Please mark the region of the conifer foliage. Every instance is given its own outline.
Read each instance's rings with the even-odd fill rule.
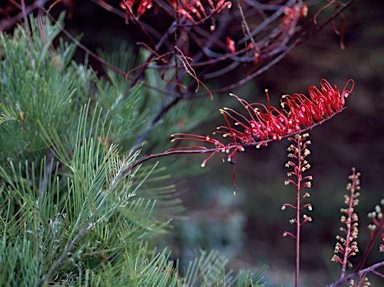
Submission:
[[[138,159],[139,149],[132,147],[140,130],[146,126],[150,117],[149,111],[155,108],[160,98],[152,97],[144,87],[134,88],[124,100],[119,99],[127,84],[124,78],[120,80],[110,72],[107,78],[99,79],[87,66],[71,61],[76,46],[61,41],[57,48],[53,48],[52,41],[58,36],[59,28],[51,24],[47,18],[31,18],[28,29],[20,25],[14,30],[13,35],[2,34],[0,48],[1,60],[0,83],[0,233],[0,281],[3,286],[168,286],[260,286],[259,274],[240,273],[236,275],[226,271],[226,262],[216,252],[204,253],[184,269],[170,258],[170,253],[167,249],[157,251],[151,247],[161,233],[169,227],[170,219],[182,210],[180,200],[174,195],[175,188],[166,180],[168,171],[153,162],[122,174],[125,169]],[[120,56],[120,65],[129,65],[129,58]],[[113,105],[118,98],[120,105]],[[125,49],[121,55],[128,55]],[[178,270],[186,270],[182,275]]]

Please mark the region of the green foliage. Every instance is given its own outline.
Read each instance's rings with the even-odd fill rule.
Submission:
[[[203,253],[180,275],[178,263],[170,260],[170,251],[157,251],[152,247],[160,235],[169,229],[169,223],[182,209],[180,199],[175,196],[175,186],[169,175],[180,176],[179,165],[165,166],[152,162],[128,172],[127,167],[137,160],[141,152],[135,145],[142,132],[154,132],[148,137],[149,145],[164,148],[164,134],[170,134],[177,119],[192,117],[192,113],[205,111],[198,104],[181,107],[154,125],[150,126],[164,99],[148,91],[145,87],[136,86],[127,93],[130,82],[110,72],[107,78],[97,78],[95,73],[85,65],[71,62],[75,47],[60,40],[58,47],[54,48],[52,42],[59,34],[59,29],[44,18],[30,18],[31,32],[18,26],[13,35],[2,34],[0,46],[1,60],[0,83],[0,241],[0,281],[5,286],[233,286],[260,286],[260,274],[251,275],[243,272],[233,275],[225,269],[226,263],[216,252]],[[129,54],[126,47],[116,55],[116,65],[131,66]],[[154,71],[150,77],[156,80]],[[194,126],[193,121],[186,129]]]

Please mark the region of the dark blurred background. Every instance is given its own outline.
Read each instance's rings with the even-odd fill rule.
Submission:
[[[339,38],[330,25],[308,42],[297,48],[283,60],[247,85],[232,92],[249,100],[263,99],[264,89],[268,88],[272,98],[277,99],[283,94],[306,93],[309,86],[319,84],[320,79],[324,78],[341,89],[350,78],[355,79],[355,89],[347,101],[347,109],[331,121],[311,131],[311,154],[309,158],[312,167],[308,173],[314,177],[310,200],[314,208],[311,214],[313,221],[302,228],[302,266],[303,286],[323,286],[338,279],[341,267],[330,260],[333,254],[336,234],[340,233],[340,208],[344,206],[345,189],[352,166],[362,173],[360,203],[356,210],[360,217],[360,230],[359,245],[361,253],[350,261],[357,263],[369,239],[366,226],[369,222],[366,216],[383,197],[384,157],[384,0],[357,0],[346,10],[345,49],[340,49]],[[294,216],[292,211],[281,211],[282,204],[294,202],[295,194],[294,186],[285,186],[288,141],[284,140],[259,150],[251,149],[238,156],[236,197],[233,193],[232,165],[222,164],[219,157],[210,161],[204,173],[189,179],[183,187],[188,191],[183,194],[189,220],[176,222],[175,231],[165,244],[172,247],[174,257],[179,256],[187,262],[199,247],[206,249],[216,249],[229,259],[231,268],[256,270],[265,264],[269,266],[265,274],[269,286],[294,286],[294,239],[281,237],[284,231],[294,231],[288,221]],[[73,35],[82,34],[82,43],[93,51],[98,48],[111,52],[117,50],[122,41],[141,41],[140,32],[131,24],[125,25],[124,20],[106,11],[90,1],[75,1],[72,18],[66,21],[66,27]],[[223,122],[218,111],[217,118],[206,122],[195,133],[207,134]],[[215,111],[223,104],[237,104],[224,95],[215,99]],[[375,249],[367,264],[384,259]],[[198,166],[205,157],[196,156],[190,160]],[[91,59],[91,63],[102,75],[103,71],[99,64]],[[373,286],[384,286],[379,283],[372,280]],[[76,56],[81,59],[83,54]],[[225,76],[220,81],[226,81]]]

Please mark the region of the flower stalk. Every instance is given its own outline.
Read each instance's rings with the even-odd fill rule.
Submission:
[[[384,207],[384,199],[382,199],[379,205],[376,205],[373,211],[368,214],[368,217],[372,222],[368,227],[370,235],[370,239],[368,244],[361,259],[357,268],[356,269],[357,271],[361,270],[377,238],[380,237],[383,241],[384,239],[384,218],[382,210]],[[384,251],[384,244],[380,244],[379,249],[380,253]],[[381,276],[384,277],[384,275]]]
[[[288,178],[285,183],[287,184],[292,184],[296,190],[296,200],[295,204],[286,203],[282,205],[282,210],[284,210],[288,207],[295,210],[295,217],[289,222],[296,225],[295,233],[285,231],[282,236],[289,236],[295,239],[296,252],[295,257],[295,286],[299,287],[300,255],[300,245],[301,235],[300,237],[301,227],[306,223],[312,221],[312,217],[304,213],[303,210],[312,211],[312,205],[309,203],[303,204],[303,201],[311,195],[307,192],[302,193],[304,189],[311,187],[312,176],[303,174],[311,167],[306,158],[311,153],[307,147],[311,143],[308,139],[309,135],[310,134],[306,133],[301,135],[298,134],[289,139],[292,143],[288,149],[288,156],[290,159],[285,166],[293,170],[287,173]]]
[[[347,189],[350,193],[349,195],[345,195],[345,203],[347,206],[347,208],[342,208],[341,211],[344,215],[342,216],[340,221],[346,226],[339,229],[345,234],[345,237],[338,235],[336,237],[338,241],[335,246],[334,254],[336,254],[332,257],[332,261],[339,262],[342,266],[341,276],[340,279],[344,278],[345,276],[347,266],[352,267],[353,266],[349,259],[351,257],[356,255],[359,250],[358,249],[357,239],[358,235],[358,215],[354,212],[354,208],[359,204],[358,198],[360,194],[357,190],[360,190],[360,182],[359,178],[360,174],[355,168],[352,168],[352,173],[349,177],[352,182],[347,185]]]

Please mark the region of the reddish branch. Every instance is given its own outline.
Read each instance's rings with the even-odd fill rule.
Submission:
[[[160,91],[163,95],[180,96],[185,99],[194,98],[195,88],[180,89],[187,77],[193,75],[195,86],[202,82],[229,73],[245,63],[250,64],[242,68],[244,72],[239,81],[220,88],[214,94],[230,90],[252,79],[275,64],[290,51],[313,36],[326,25],[335,19],[352,1],[345,3],[338,1],[331,1],[322,8],[315,10],[312,2],[298,0],[276,1],[268,5],[253,1],[236,2],[239,5],[232,5],[232,1],[218,0],[184,0],[180,1],[168,0],[124,0],[118,5],[113,6],[111,1],[93,0],[99,5],[119,17],[129,20],[131,24],[138,26],[141,32],[146,38],[146,46],[151,54],[142,67],[136,77],[142,81],[146,75],[142,72],[148,69],[173,69],[178,76],[180,83],[175,83],[173,89]],[[0,26],[2,31],[8,29],[26,15],[36,10],[47,12],[43,7],[52,1],[28,1],[24,8],[15,1],[11,1],[3,10],[4,19],[0,19]],[[321,23],[319,13],[333,5],[335,9],[332,15]],[[148,21],[149,17],[145,18],[145,14],[152,14],[151,19],[160,19],[164,23],[170,23],[164,30],[159,30],[155,21]],[[180,54],[191,60],[188,66],[179,66]],[[60,1],[56,0],[50,7],[60,2],[66,4],[73,9],[73,1]],[[162,58],[155,65],[154,58]],[[313,20],[319,20],[316,25]],[[89,53],[90,51],[78,45]],[[133,84],[139,82],[134,79]],[[130,72],[124,71],[124,75]],[[206,91],[205,96],[210,94]]]
[[[341,285],[349,281],[354,278],[359,276],[363,276],[369,273],[375,273],[375,269],[376,270],[379,268],[384,266],[384,261],[381,261],[381,262],[374,264],[364,269],[359,270],[333,283],[326,286],[327,287],[336,287]]]
[[[61,27],[62,31],[80,48],[107,67],[128,78],[130,84],[125,94],[120,101],[129,96],[132,87],[140,83],[164,96],[163,105],[149,127],[138,139],[143,140],[157,121],[182,100],[187,100],[214,95],[231,90],[253,79],[277,63],[296,47],[314,36],[343,12],[352,2],[331,1],[323,7],[314,6],[315,2],[296,0],[280,0],[267,4],[262,4],[257,1],[203,0],[124,0],[113,7],[112,1],[94,0],[92,1],[114,14],[130,22],[128,29],[135,25],[140,29],[140,34],[147,38],[142,46],[150,52],[148,58],[130,71],[122,71],[106,62],[75,39]],[[67,0],[45,1],[44,0],[26,1],[26,6],[17,5],[17,1],[10,1],[2,11],[3,19],[0,19],[0,28],[4,30],[8,29],[27,14],[37,10],[49,15],[49,10],[60,1],[73,9],[73,1]],[[166,77],[161,78],[167,82],[166,88],[161,88],[145,81],[146,69],[156,69],[160,75],[172,75],[172,81]],[[220,76],[233,72],[236,68],[239,77],[216,90],[209,90],[210,79],[214,82]],[[321,20],[319,14],[325,9],[330,9],[334,7],[333,15]],[[157,19],[165,25],[157,25]],[[199,86],[204,87],[197,93]]]

